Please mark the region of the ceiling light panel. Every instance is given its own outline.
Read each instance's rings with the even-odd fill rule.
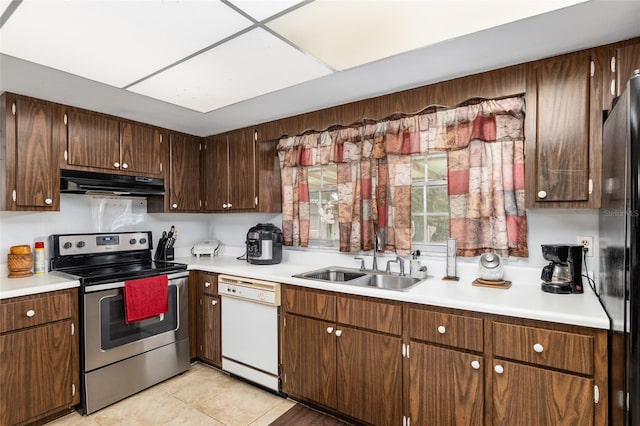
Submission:
[[[128,90],[201,112],[206,112],[261,95],[321,77],[332,72],[326,66],[315,59],[299,51],[262,29],[257,28],[128,88]]]
[[[0,30],[0,52],[118,87],[123,87],[188,56],[252,24],[250,21],[223,3],[216,1],[30,1],[24,0]]]
[[[333,0],[316,0],[268,23],[268,27],[291,41],[306,52],[315,56],[336,70],[342,70],[440,42],[581,2],[573,0],[565,1],[456,1],[356,0],[337,1]]]
[[[301,2],[298,0],[230,0],[230,2],[258,21],[261,21],[287,9]]]

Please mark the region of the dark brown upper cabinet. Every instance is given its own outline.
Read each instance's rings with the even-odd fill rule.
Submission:
[[[3,193],[0,202],[2,210],[23,211],[59,211],[59,169],[53,165],[54,154],[52,132],[52,103],[19,95],[4,93],[0,102],[2,121],[0,133],[0,166],[4,161],[4,167],[0,168],[4,173],[0,178]]]
[[[169,138],[169,162],[168,180],[165,178],[165,187],[168,191],[165,195],[165,212],[195,212],[199,211],[201,207],[200,188],[200,155],[201,147],[200,138],[184,134],[176,133],[170,133]]]
[[[601,78],[593,50],[588,50],[534,62],[529,64],[527,76],[525,134],[527,207],[600,207],[600,173],[599,160],[601,153],[602,109]]]
[[[119,120],[115,117],[76,109],[68,109],[63,118],[67,127],[66,135],[65,152],[62,167],[86,169],[95,169],[102,172],[111,171],[140,175],[162,175],[161,150],[162,132],[158,129],[138,123]]]

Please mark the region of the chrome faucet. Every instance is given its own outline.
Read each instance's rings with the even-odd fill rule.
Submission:
[[[364,271],[365,269],[365,259],[362,257],[357,256],[359,257],[354,257],[354,260],[358,260],[361,261],[360,267],[359,269],[360,271]]]
[[[373,261],[372,266],[372,270],[374,271],[378,271],[377,262],[377,254],[379,247],[379,237],[378,232],[375,232],[374,239]]]
[[[390,274],[391,274],[390,265],[392,263],[398,263],[399,265],[400,271],[399,275],[401,276],[405,276],[404,267],[404,260],[401,256],[397,256],[395,260],[391,260],[387,261],[387,263],[385,273]]]

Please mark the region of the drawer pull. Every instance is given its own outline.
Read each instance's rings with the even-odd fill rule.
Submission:
[[[544,349],[544,348],[541,344],[537,343],[533,345],[533,350],[538,353],[542,353]]]
[[[498,374],[502,374],[504,373],[504,369],[501,365],[497,365],[494,367],[494,371]]]
[[[211,285],[211,283],[209,282],[205,282],[204,285],[206,288],[210,287]]]
[[[333,327],[327,327],[326,331],[327,331],[328,334],[331,334],[333,331],[334,330]]]
[[[335,335],[338,337],[340,337],[342,333],[342,330],[336,330]]]
[[[543,199],[547,197],[547,192],[542,190],[538,192],[538,198]]]
[[[26,316],[30,318],[34,316],[35,315],[35,311],[30,309],[26,312]]]
[[[479,361],[475,360],[471,362],[471,365],[473,369],[478,370],[480,368],[480,364]]]
[[[213,306],[217,305],[218,301],[216,300],[212,300],[211,303]]]
[[[446,328],[444,326],[440,325],[437,329],[437,331],[441,334],[445,334],[446,330]]]

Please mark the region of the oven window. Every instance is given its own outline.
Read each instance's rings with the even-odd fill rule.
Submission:
[[[102,299],[100,308],[101,322],[101,346],[102,350],[107,350],[133,342],[142,340],[149,337],[171,331],[176,329],[178,324],[177,291],[177,286],[170,284],[168,291],[169,311],[159,316],[133,323],[127,324],[125,320],[125,316],[124,297],[122,291],[116,296]]]

